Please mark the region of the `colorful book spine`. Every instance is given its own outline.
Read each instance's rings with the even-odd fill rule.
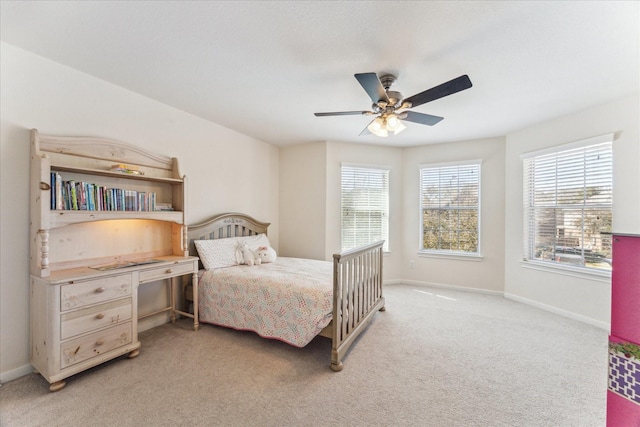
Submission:
[[[55,209],[60,210],[64,210],[65,206],[63,194],[63,181],[61,175],[58,173],[56,173],[55,192]]]
[[[77,191],[76,184],[74,180],[69,181],[70,199],[70,209],[73,210],[79,210],[78,197]]]
[[[50,208],[51,210],[55,210],[57,205],[56,194],[55,187],[56,189],[56,175],[53,171],[50,174]]]

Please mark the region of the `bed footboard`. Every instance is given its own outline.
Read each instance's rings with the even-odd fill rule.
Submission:
[[[382,289],[383,277],[382,273],[383,255],[382,247],[385,242],[381,241],[370,245],[334,255],[334,269],[333,276],[334,296],[332,330],[332,341],[331,368],[335,371],[340,371],[343,367],[342,359],[359,334],[364,330],[377,311],[383,311],[385,302]]]

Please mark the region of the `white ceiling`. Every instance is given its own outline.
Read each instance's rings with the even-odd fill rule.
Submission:
[[[174,107],[264,141],[278,145],[324,140],[407,146],[500,136],[523,127],[639,92],[640,88],[640,2],[584,1],[458,1],[120,1],[1,1],[1,40]],[[469,74],[474,87],[413,109],[417,111],[446,117],[434,127],[410,123],[402,134],[385,138],[358,135],[372,118],[364,116],[314,117],[314,112],[370,109],[370,99],[352,75],[365,72],[394,72],[399,78],[392,88],[407,97],[464,74]]]

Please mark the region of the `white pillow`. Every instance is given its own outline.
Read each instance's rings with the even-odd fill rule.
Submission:
[[[266,234],[260,234],[252,236],[245,236],[233,238],[231,239],[236,239],[238,243],[243,241],[246,242],[251,250],[255,250],[261,246],[270,246],[268,238]]]
[[[236,249],[240,241],[246,241],[250,249],[254,250],[261,246],[270,246],[266,234],[258,234],[260,235],[224,238],[211,240],[196,240],[194,243],[200,259],[205,269],[209,270],[237,265],[236,254]]]

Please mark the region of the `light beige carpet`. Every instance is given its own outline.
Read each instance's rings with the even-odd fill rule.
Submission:
[[[329,369],[330,341],[320,336],[301,350],[277,341],[263,339],[252,333],[205,325],[197,332],[191,331],[188,319],[140,333],[141,355],[131,360],[122,357],[70,378],[64,390],[50,394],[47,382],[35,373],[5,384],[0,389],[0,426],[25,426],[450,426],[605,426],[607,366],[607,335],[606,331],[495,296],[424,287],[393,285],[385,287],[386,312],[380,312],[346,357],[344,371],[336,373]]]

